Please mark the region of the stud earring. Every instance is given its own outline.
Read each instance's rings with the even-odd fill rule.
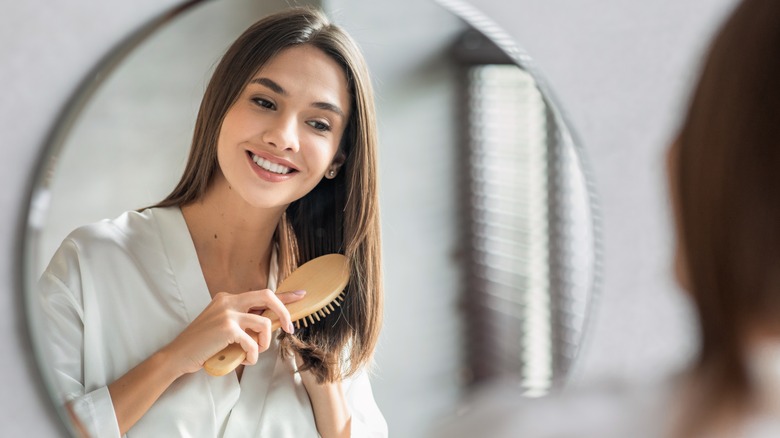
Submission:
[[[334,169],[330,169],[328,173],[329,178],[334,178],[336,174],[336,171]]]

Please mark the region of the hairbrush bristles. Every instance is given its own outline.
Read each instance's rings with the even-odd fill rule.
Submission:
[[[316,311],[311,314],[292,322],[296,329],[307,328],[311,325],[313,325],[325,318],[332,312],[336,312],[336,307],[341,307],[341,302],[344,302],[345,296],[342,291],[334,300],[321,309]]]

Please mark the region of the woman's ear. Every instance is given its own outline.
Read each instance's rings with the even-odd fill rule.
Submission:
[[[346,159],[346,154],[340,149],[336,154],[334,158],[325,175],[329,179],[334,179],[337,175],[341,167],[344,163]]]

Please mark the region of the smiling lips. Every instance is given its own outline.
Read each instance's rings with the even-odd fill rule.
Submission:
[[[261,168],[269,172],[280,175],[285,175],[296,170],[291,168],[280,164],[274,163],[250,152],[249,153],[252,160]]]

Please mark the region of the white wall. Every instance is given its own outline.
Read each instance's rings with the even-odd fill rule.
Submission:
[[[660,154],[672,130],[700,51],[717,21],[735,0],[644,1],[604,0],[597,4],[573,0],[517,1],[478,0],[474,3],[500,22],[537,61],[588,151],[601,201],[605,242],[605,280],[594,329],[580,371],[583,378],[609,373],[656,373],[682,363],[691,346],[688,315],[681,299],[669,278],[670,230]],[[17,246],[30,175],[47,134],[67,100],[86,73],[120,37],[176,1],[140,0],[133,2],[86,0],[63,2],[34,0],[0,4],[0,84],[3,88],[0,103],[0,144],[4,158],[0,163],[3,190],[0,196],[0,313],[0,330],[5,358],[0,364],[3,388],[0,394],[0,436],[53,436],[57,426],[42,411],[33,365],[24,360],[28,348],[23,341],[24,324],[19,295]],[[400,378],[415,365],[401,348],[380,347],[380,355],[398,360],[390,365]],[[409,326],[387,332],[384,338],[397,341],[420,336],[411,327],[424,327],[427,321],[410,321]],[[393,254],[403,254],[402,242],[385,242]],[[386,309],[396,315],[403,312],[403,306],[394,304]],[[448,374],[439,380],[432,376],[436,385],[449,385]],[[414,29],[398,25],[394,31],[414,34]],[[405,51],[388,47],[387,52],[398,57]],[[401,319],[389,319],[389,324],[402,325]],[[399,16],[409,8],[396,6]],[[402,212],[386,212],[382,219]],[[436,84],[422,82],[421,89]],[[394,111],[392,101],[384,111]],[[420,394],[409,393],[410,402]],[[440,274],[448,267],[436,266]],[[343,3],[343,11],[353,6]]]

